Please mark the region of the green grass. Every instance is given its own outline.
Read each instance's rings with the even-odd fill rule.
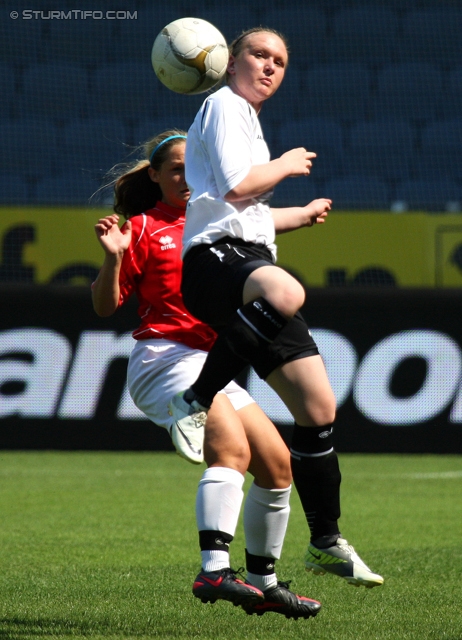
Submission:
[[[291,519],[278,572],[280,579],[292,579],[292,589],[321,601],[324,607],[316,619],[295,621],[273,614],[252,618],[226,602],[204,605],[191,595],[191,586],[200,564],[194,513],[195,490],[204,467],[195,467],[168,453],[30,453],[0,452],[0,637],[15,640],[50,638],[165,638],[232,640],[286,640],[310,638],[317,640],[462,640],[461,578],[462,574],[462,456],[342,455],[342,531],[372,569],[386,577],[384,586],[371,590],[357,589],[332,576],[316,577],[304,571],[302,560],[308,536],[298,497],[293,494]],[[232,547],[232,566],[244,564],[244,543],[241,524]]]

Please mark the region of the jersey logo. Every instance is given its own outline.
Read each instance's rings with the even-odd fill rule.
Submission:
[[[161,245],[161,250],[173,249],[177,247],[170,236],[163,236],[159,238],[159,242],[162,246]]]

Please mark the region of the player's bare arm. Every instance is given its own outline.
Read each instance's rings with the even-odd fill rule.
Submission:
[[[237,186],[225,195],[225,200],[229,202],[236,202],[258,196],[272,189],[285,178],[291,177],[308,176],[310,173],[312,165],[312,159],[316,157],[316,153],[307,151],[303,148],[297,148],[289,151],[266,164],[252,166],[248,174]]]
[[[131,237],[131,222],[127,221],[124,231],[121,231],[118,225],[119,215],[113,214],[100,219],[95,226],[95,233],[105,252],[105,258],[99,274],[92,287],[92,299],[95,312],[103,318],[111,315],[118,309],[120,293],[119,284],[119,274],[123,256],[130,243]]]
[[[332,200],[324,198],[320,198],[312,201],[304,207],[271,208],[271,212],[273,217],[276,233],[279,234],[297,229],[303,227],[310,227],[316,224],[323,224],[332,206]]]

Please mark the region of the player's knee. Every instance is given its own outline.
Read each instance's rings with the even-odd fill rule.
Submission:
[[[267,296],[268,300],[276,307],[281,314],[287,318],[292,318],[303,305],[305,301],[305,291],[303,286],[298,281],[293,278],[291,278],[281,284],[271,294]]]
[[[271,459],[266,461],[266,464],[261,466],[257,474],[255,474],[255,479],[258,485],[264,488],[273,489],[283,489],[289,486],[292,481],[292,475],[290,453],[288,448],[284,447],[277,451],[273,451]]]
[[[306,409],[308,420],[311,426],[321,427],[325,425],[330,425],[335,421],[336,413],[335,401],[328,399],[324,401],[316,403],[309,403]]]
[[[204,447],[204,458],[208,466],[216,466],[228,468],[235,470],[244,475],[247,471],[249,467],[251,458],[250,451],[247,441],[241,442],[237,441],[232,444],[228,441],[226,447],[217,447],[212,444],[205,442]]]

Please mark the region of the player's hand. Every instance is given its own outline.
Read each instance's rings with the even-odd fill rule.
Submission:
[[[306,226],[310,227],[316,224],[320,224],[324,223],[329,211],[331,210],[332,200],[324,198],[322,198],[311,201],[305,208],[307,219]]]
[[[128,220],[124,226],[123,231],[118,227],[119,217],[117,214],[112,214],[102,218],[101,218],[95,226],[95,232],[99,241],[106,253],[111,254],[123,254],[130,244],[132,235],[131,226],[131,222]]]
[[[307,151],[305,148],[301,147],[290,150],[281,155],[281,159],[287,164],[288,177],[309,176],[312,166],[312,159],[316,157],[316,153]]]

